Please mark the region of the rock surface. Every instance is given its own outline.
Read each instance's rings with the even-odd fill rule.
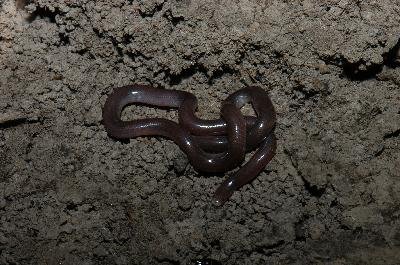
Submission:
[[[156,0],[144,1],[4,0],[0,5],[0,264],[192,264],[195,259],[210,259],[225,264],[400,264],[400,53],[399,2],[393,0],[373,1],[266,1]],[[276,134],[279,141],[277,155],[263,173],[251,184],[244,187],[221,209],[210,204],[211,193],[222,180],[221,176],[205,176],[195,172],[177,146],[162,138],[139,138],[124,142],[115,141],[107,136],[101,122],[101,110],[107,95],[114,86],[139,83],[193,92],[199,99],[199,116],[206,118],[218,117],[220,103],[226,96],[244,86],[259,85],[269,91],[278,113]],[[130,117],[159,116],[176,119],[176,112],[133,106],[124,113]]]

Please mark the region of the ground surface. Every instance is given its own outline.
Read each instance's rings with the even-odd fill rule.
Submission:
[[[192,264],[195,259],[211,259],[217,264],[400,264],[400,53],[400,1],[269,1],[239,0],[235,1],[187,0],[115,1],[33,0],[29,2],[5,0],[0,4],[0,264]],[[199,116],[206,118],[218,117],[220,102],[229,94],[247,85],[259,85],[269,91],[278,113],[277,136],[279,140],[276,157],[258,179],[235,194],[223,208],[215,208],[210,202],[210,195],[222,180],[221,176],[204,176],[195,172],[188,163],[184,154],[170,141],[153,138],[140,138],[126,142],[117,142],[107,136],[101,122],[101,108],[113,87],[132,83],[141,83],[194,92],[200,100]],[[127,110],[133,117],[151,116],[176,117],[174,112],[135,107]]]

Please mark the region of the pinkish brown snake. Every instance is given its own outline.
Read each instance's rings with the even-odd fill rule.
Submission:
[[[127,139],[142,136],[161,136],[172,140],[186,153],[190,162],[195,169],[201,172],[215,173],[228,171],[240,166],[244,159],[246,152],[257,149],[249,161],[220,185],[214,193],[214,199],[220,205],[224,204],[237,189],[250,182],[260,173],[271,160],[275,154],[276,148],[276,141],[273,131],[276,120],[276,114],[272,103],[267,93],[263,89],[253,86],[241,89],[230,95],[222,104],[220,119],[210,120],[199,119],[195,114],[197,107],[197,98],[189,92],[156,88],[150,86],[134,84],[117,88],[108,96],[103,111],[103,123],[109,135],[118,139]],[[124,107],[133,103],[178,109],[179,123],[163,118],[150,118],[127,121],[121,121],[121,114]],[[246,103],[251,103],[257,116],[243,116],[240,110]]]

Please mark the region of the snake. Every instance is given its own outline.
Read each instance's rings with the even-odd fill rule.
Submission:
[[[103,124],[109,136],[118,139],[128,139],[140,137],[160,136],[173,141],[187,156],[190,163],[196,171],[208,173],[223,173],[241,167],[222,182],[213,194],[213,199],[216,204],[223,205],[233,195],[234,191],[253,181],[273,158],[276,152],[277,141],[273,131],[276,123],[276,113],[272,102],[267,92],[258,86],[249,86],[238,90],[227,97],[221,104],[220,118],[209,120],[199,118],[196,114],[198,106],[197,98],[190,92],[155,87],[148,85],[134,84],[115,88],[108,96],[103,108]],[[133,104],[146,105],[161,108],[174,109],[178,111],[178,122],[163,118],[144,118],[125,121],[121,119],[122,112],[125,107]],[[246,116],[242,114],[241,109],[245,104],[251,104],[256,116]],[[246,153],[255,151],[251,157],[242,167]]]

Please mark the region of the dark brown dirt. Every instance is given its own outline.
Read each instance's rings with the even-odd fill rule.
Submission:
[[[16,1],[6,0],[0,3],[0,264],[194,264],[193,260],[207,258],[225,264],[400,264],[400,40],[400,2],[395,0],[373,1],[255,1],[167,0],[135,1],[54,1],[46,0]],[[113,87],[132,83],[141,83],[194,92],[200,100],[199,116],[206,118],[218,117],[220,102],[229,94],[247,85],[259,85],[269,91],[278,112],[277,135],[279,142],[277,154],[273,161],[253,183],[244,187],[223,208],[215,208],[210,202],[211,193],[222,180],[221,176],[206,176],[196,173],[188,163],[185,156],[172,142],[157,138],[138,138],[125,143],[116,141],[107,136],[101,122],[101,108]],[[127,112],[135,116],[161,116],[175,118],[176,113],[148,108],[132,108]]]

